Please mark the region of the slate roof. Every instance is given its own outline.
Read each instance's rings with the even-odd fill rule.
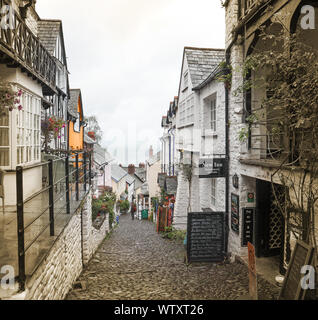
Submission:
[[[112,179],[118,182],[124,178],[128,173],[118,165],[117,164],[113,164],[112,166],[111,164],[111,173]]]
[[[126,177],[126,182],[130,185],[134,183],[135,182],[135,178],[133,178],[133,176],[128,174]]]
[[[96,144],[94,147],[94,159],[95,163],[96,163],[100,166],[104,164],[108,161],[106,157],[106,153],[105,149],[100,146],[101,145]]]
[[[225,49],[207,49],[187,47],[184,50],[185,57],[186,57],[189,69],[191,80],[194,88],[208,78],[209,76],[218,66],[225,58]]]
[[[71,89],[70,92],[70,98],[68,102],[68,111],[73,117],[78,118],[78,100],[81,94],[81,93],[80,89]]]
[[[39,20],[37,25],[38,27],[38,36],[41,42],[49,52],[52,55],[54,55],[54,51],[56,47],[56,42],[60,32],[62,23],[60,20]]]
[[[140,180],[144,182],[146,178],[146,170],[143,168],[138,168],[140,167],[136,168],[135,175],[137,175],[137,176]]]

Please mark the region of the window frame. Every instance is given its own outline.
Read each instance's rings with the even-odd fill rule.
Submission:
[[[214,132],[218,131],[217,130],[217,98],[215,97],[211,99],[210,104],[210,129]]]
[[[22,95],[20,98],[23,108],[22,110],[14,109],[9,113],[9,166],[0,166],[0,169],[5,170],[15,170],[17,166],[25,167],[33,165],[41,162],[41,125],[42,97],[16,84],[14,90],[22,90]],[[17,152],[19,147],[23,154]],[[28,152],[29,161],[26,161]],[[20,161],[18,161],[18,154],[20,157]],[[6,147],[0,147],[2,149]]]
[[[211,179],[211,204],[214,208],[216,206],[217,200],[216,202],[217,196],[217,179]]]
[[[78,119],[77,117],[76,121],[72,122],[74,123],[73,128],[74,132],[79,133],[81,132],[81,125],[80,114],[78,111]],[[78,122],[78,130],[76,130],[77,127],[76,126]]]
[[[8,166],[4,165],[2,167],[0,162],[0,168],[4,170],[10,170],[11,168],[12,150],[12,133],[11,129],[12,125],[11,123],[12,119],[12,112],[8,111],[8,125],[6,126],[1,126],[0,124],[0,129],[7,129],[8,131],[8,138],[9,146],[0,146],[0,149],[6,151],[7,149],[8,157]]]

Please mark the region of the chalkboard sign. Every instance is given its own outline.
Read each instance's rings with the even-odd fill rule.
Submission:
[[[254,208],[244,208],[243,211],[243,221],[242,240],[242,246],[245,247],[248,245],[248,242],[253,243],[253,236],[254,224],[253,226],[255,210]]]
[[[238,234],[239,234],[239,196],[235,195],[236,194],[231,194],[231,227],[234,232]]]
[[[225,213],[206,212],[204,213],[189,213],[188,218],[187,248],[188,262],[220,262],[224,261],[225,255]]]
[[[287,272],[284,281],[280,294],[279,299],[282,300],[304,300],[306,293],[306,291],[302,289],[301,284],[301,279],[305,276],[301,272],[302,267],[306,265],[311,265],[312,263],[314,248],[308,245],[301,241],[297,241],[291,260],[289,264]]]
[[[200,159],[199,164],[199,178],[222,178],[226,177],[227,167],[228,167],[228,163],[227,159],[223,158],[216,158],[214,159]]]

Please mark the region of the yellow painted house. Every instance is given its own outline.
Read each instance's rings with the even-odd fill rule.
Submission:
[[[70,151],[84,151],[84,120],[83,107],[81,91],[80,89],[70,89],[70,98],[68,106],[68,115],[69,113],[68,122],[68,146]]]

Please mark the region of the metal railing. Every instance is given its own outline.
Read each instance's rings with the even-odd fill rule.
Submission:
[[[56,237],[60,235],[70,220],[72,216],[77,210],[81,202],[86,196],[89,191],[92,182],[91,178],[92,174],[92,161],[91,154],[81,152],[53,160],[52,159],[33,166],[16,168],[17,209],[18,245],[18,264],[19,272],[18,279],[22,292],[25,288],[26,274],[26,255],[37,242],[44,241],[39,238],[49,230],[49,233],[44,240],[49,242],[44,251],[47,253],[53,245]],[[25,189],[24,182],[24,171],[37,168],[42,168],[42,189],[26,199],[24,196]],[[59,216],[63,216],[62,222],[57,226],[56,221]],[[31,213],[25,209],[30,204]],[[40,207],[34,204],[40,202]],[[28,237],[28,243],[26,243],[26,234]],[[48,221],[44,220],[48,215]],[[34,237],[33,231],[37,231]],[[29,231],[34,227],[35,230]]]

